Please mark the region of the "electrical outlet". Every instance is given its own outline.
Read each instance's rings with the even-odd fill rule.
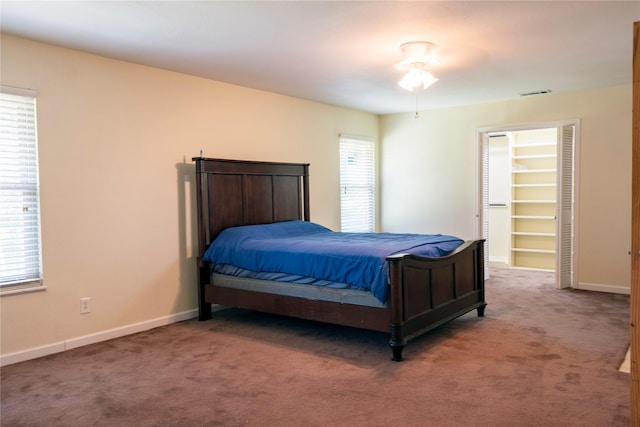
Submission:
[[[91,298],[87,297],[80,299],[80,314],[87,314],[91,312]]]

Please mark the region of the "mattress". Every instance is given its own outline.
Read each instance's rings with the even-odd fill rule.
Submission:
[[[241,271],[260,273],[277,273],[313,279],[315,287],[328,287],[337,288],[336,284],[344,284],[347,288],[370,292],[384,305],[388,297],[388,264],[385,258],[392,255],[408,253],[425,257],[441,257],[455,250],[464,241],[454,236],[435,234],[363,233],[349,233],[335,232],[318,224],[305,221],[287,221],[270,224],[234,227],[223,230],[206,250],[203,259],[213,265],[224,265],[236,267]]]

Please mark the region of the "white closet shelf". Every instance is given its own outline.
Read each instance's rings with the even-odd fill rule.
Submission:
[[[555,216],[551,216],[533,215],[514,215],[513,214],[512,219],[531,219],[550,220],[555,220],[556,218]]]
[[[557,158],[557,154],[539,154],[537,155],[516,155],[512,157],[512,159],[517,160],[539,159],[548,159]]]
[[[541,142],[535,143],[519,144],[515,144],[514,143],[513,148],[517,148],[538,147],[546,147],[553,146],[555,147],[557,143],[555,141],[553,142]]]
[[[512,187],[517,188],[555,188],[557,185],[554,183],[534,183],[532,184],[513,184]]]
[[[555,254],[555,250],[540,249],[522,248],[512,248],[511,250],[514,252],[521,252],[534,253],[551,254]]]
[[[523,236],[530,236],[549,237],[555,237],[556,235],[557,234],[553,233],[533,232],[512,232],[512,235]]]
[[[521,170],[514,170],[511,172],[515,174],[530,173],[555,173],[558,171],[555,169],[525,169]]]

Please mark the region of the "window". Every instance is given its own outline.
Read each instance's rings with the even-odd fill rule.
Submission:
[[[43,289],[42,282],[38,167],[36,120],[36,104],[35,93],[24,90],[1,87],[0,92],[0,293],[7,294]]]
[[[340,136],[340,173],[341,207],[341,232],[375,232],[375,208],[376,204],[375,173],[375,145],[373,141],[368,139]]]

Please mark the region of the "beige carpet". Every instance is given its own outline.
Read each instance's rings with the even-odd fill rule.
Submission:
[[[215,313],[213,319],[205,322],[192,320],[6,367],[1,372],[1,426],[288,426],[435,426],[511,427],[530,426],[628,426],[630,422],[630,377],[618,370],[629,345],[629,296],[555,289],[552,275],[496,270],[486,285],[488,305],[484,319],[472,312],[409,343],[402,363],[391,362],[385,334],[232,309]]]

